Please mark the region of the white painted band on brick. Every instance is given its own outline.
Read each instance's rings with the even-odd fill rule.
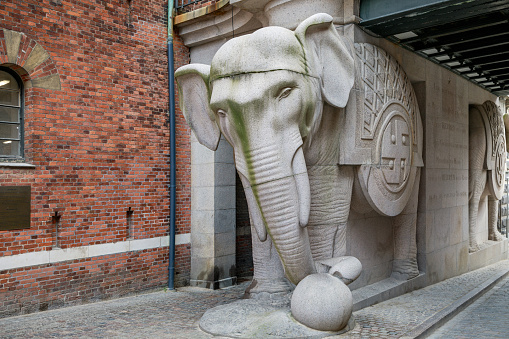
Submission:
[[[114,243],[109,243],[62,249],[53,249],[49,251],[42,251],[26,253],[16,255],[0,257],[0,271],[5,270],[62,262],[72,260],[84,259],[93,257],[150,249],[165,247],[169,247],[169,236],[160,237],[128,240]],[[175,240],[176,245],[190,244],[191,240],[190,232],[186,234],[177,234]]]

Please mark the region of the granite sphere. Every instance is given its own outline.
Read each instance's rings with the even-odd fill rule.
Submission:
[[[291,301],[291,311],[294,318],[301,323],[311,328],[323,331],[338,331],[342,329],[347,325],[352,313],[353,307],[353,301],[352,294],[348,287],[340,280],[327,273],[320,273],[310,275],[305,278],[298,284],[293,293]]]

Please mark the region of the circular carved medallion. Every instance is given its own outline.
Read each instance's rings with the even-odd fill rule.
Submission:
[[[412,191],[417,169],[413,162],[413,131],[409,119],[409,115],[406,109],[399,103],[392,103],[385,108],[381,122],[376,138],[378,165],[363,165],[359,167],[358,175],[364,195],[372,207],[383,215],[392,216],[400,214],[409,200]]]
[[[489,175],[489,187],[491,192],[497,199],[501,199],[503,194],[504,188],[505,175],[506,167],[506,152],[505,139],[503,134],[500,134],[498,137],[495,148],[495,161],[493,170],[491,170],[491,175]]]

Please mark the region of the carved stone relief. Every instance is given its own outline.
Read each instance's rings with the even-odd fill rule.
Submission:
[[[291,310],[297,320],[308,327],[324,331],[338,331],[347,326],[352,310],[350,290],[345,286],[360,276],[362,266],[357,258],[346,256],[346,226],[353,197],[367,200],[366,205],[384,215],[393,216],[395,245],[394,278],[411,279],[419,274],[416,257],[416,203],[422,155],[422,127],[412,88],[397,62],[380,48],[366,44],[354,45],[340,37],[332,22],[332,17],[326,14],[316,14],[303,21],[294,31],[279,27],[269,27],[230,40],[219,49],[210,66],[193,64],[182,67],[176,73],[182,111],[201,144],[215,150],[222,134],[234,149],[236,167],[243,184],[250,213],[253,237],[254,280],[245,294],[261,303],[287,305],[294,285]],[[346,295],[341,298],[326,298],[309,306],[325,289],[332,295]],[[344,162],[344,148],[352,155]]]
[[[488,240],[498,241],[504,239],[497,229],[498,206],[504,190],[506,163],[506,140],[504,124],[502,114],[494,102],[488,100],[482,105],[471,105],[469,111],[469,252],[476,252],[480,247],[484,239],[478,235],[483,233],[483,228],[488,227]]]

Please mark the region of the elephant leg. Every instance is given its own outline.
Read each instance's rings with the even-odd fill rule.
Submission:
[[[285,276],[284,270],[278,253],[270,237],[268,237],[263,243],[259,238],[253,226],[251,230],[252,236],[253,266],[254,270],[253,281],[245,292],[244,298],[257,299],[269,299],[274,300],[280,297],[283,297],[293,290],[293,286]]]
[[[416,227],[417,221],[418,194],[420,177],[420,169],[417,169],[412,195],[409,200],[403,211],[392,219],[394,238],[394,252],[393,271],[392,276],[398,279],[405,280],[411,279],[419,275],[417,260]]]
[[[487,177],[487,171],[483,169],[486,155],[486,134],[481,114],[478,109],[470,109],[469,114],[469,252],[475,252],[479,250],[479,245],[474,237],[478,233],[477,228],[477,220],[479,209],[479,204],[485,188]]]
[[[477,232],[477,218],[479,210],[479,205],[483,191],[484,191],[486,183],[486,171],[481,169],[472,169],[471,167],[469,175],[469,191],[471,196],[469,202],[469,252],[475,252],[479,250],[479,245],[475,239],[475,235]]]
[[[499,232],[497,228],[497,224],[499,208],[499,200],[495,199],[491,194],[488,198],[488,239],[495,241],[500,241],[504,239],[503,235]]]
[[[346,225],[348,218],[350,207],[354,175],[352,166],[342,166],[332,165],[330,166],[315,166],[308,168],[308,173],[311,190],[311,202],[310,215],[308,225],[308,232],[310,240],[312,254],[315,261],[337,257],[344,256],[346,252]]]

